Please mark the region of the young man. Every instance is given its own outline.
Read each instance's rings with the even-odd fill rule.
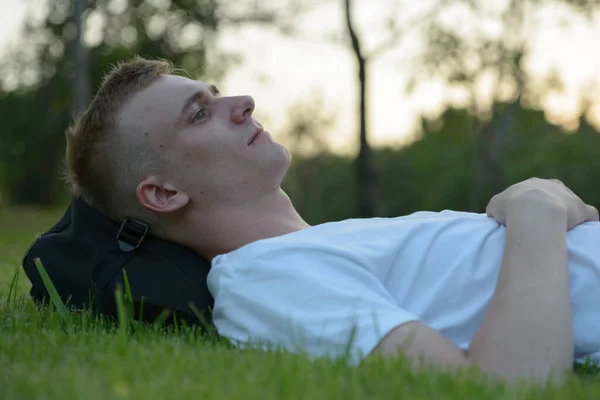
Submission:
[[[349,355],[356,362],[372,353],[407,356],[418,369],[423,363],[452,368],[475,365],[495,376],[506,379],[530,377],[544,381],[551,376],[561,378],[570,370],[573,358],[600,353],[600,229],[597,210],[583,202],[560,182],[534,179],[513,186],[491,200],[486,215],[447,211],[440,213],[423,212],[400,218],[349,220],[310,227],[301,218],[280,186],[291,161],[290,153],[253,119],[254,101],[249,96],[222,97],[214,86],[175,75],[168,63],[137,58],[118,66],[108,75],[89,108],[67,132],[67,158],[73,193],[117,222],[127,215],[151,222],[154,234],[190,247],[213,263],[207,283],[215,299],[213,319],[219,333],[244,346],[259,342],[304,352],[314,357]]]

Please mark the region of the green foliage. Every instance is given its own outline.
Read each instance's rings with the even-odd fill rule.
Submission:
[[[27,203],[50,204],[60,201],[60,193],[57,189],[59,169],[64,148],[64,128],[68,122],[68,113],[53,96],[59,94],[52,89],[56,85],[51,85],[37,93],[32,92],[22,93],[14,92],[0,97],[0,157],[0,197],[12,203],[27,204]]]
[[[384,209],[384,216],[399,216],[422,210],[439,211],[445,209],[464,211],[484,212],[488,200],[495,194],[509,185],[531,177],[554,178],[561,180],[589,204],[600,206],[600,143],[600,134],[582,118],[577,131],[566,133],[547,122],[541,111],[518,108],[513,127],[509,133],[506,146],[499,170],[484,166],[482,188],[475,188],[475,176],[479,168],[478,159],[487,148],[481,148],[473,130],[477,122],[466,110],[449,109],[436,121],[423,121],[423,134],[420,140],[400,149],[384,148],[374,150],[379,190]],[[311,224],[356,217],[356,184],[353,160],[349,157],[322,153],[312,157],[296,157],[284,184],[284,188],[301,214]],[[472,199],[475,190],[480,191],[481,200],[474,209]],[[499,189],[494,189],[495,175],[502,175],[504,179]]]

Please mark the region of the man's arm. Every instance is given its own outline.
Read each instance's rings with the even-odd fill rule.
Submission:
[[[410,323],[397,327],[382,340],[375,351],[388,355],[394,355],[401,351],[418,369],[427,363],[447,368],[475,365],[485,372],[502,379],[515,380],[522,378],[533,378],[542,382],[550,378],[563,378],[571,370],[573,353],[572,325],[567,264],[566,237],[566,228],[578,223],[595,218],[590,208],[578,203],[579,199],[571,193],[560,192],[560,188],[550,186],[550,191],[543,181],[541,188],[534,186],[502,198],[497,214],[507,225],[504,255],[498,283],[487,313],[468,350],[463,351],[455,346],[438,332],[420,323]]]

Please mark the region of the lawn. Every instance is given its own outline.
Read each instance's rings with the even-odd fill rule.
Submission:
[[[13,209],[0,209],[0,399],[173,399],[177,398],[204,399],[368,399],[382,398],[439,399],[582,399],[600,398],[600,370],[592,368],[577,372],[565,385],[541,388],[524,385],[518,388],[510,388],[488,382],[482,377],[471,374],[454,375],[435,372],[412,374],[402,360],[370,359],[359,367],[351,367],[342,362],[320,360],[311,361],[301,356],[275,352],[239,351],[213,336],[203,336],[190,328],[166,331],[157,327],[136,326],[134,330],[127,331],[86,314],[73,316],[67,324],[54,309],[37,310],[27,296],[28,281],[21,273],[16,288],[9,297],[9,290],[23,254],[37,233],[43,232],[60,216],[61,210]]]

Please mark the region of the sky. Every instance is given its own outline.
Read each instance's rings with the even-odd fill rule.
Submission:
[[[340,152],[354,152],[357,147],[357,130],[358,116],[355,60],[349,47],[335,43],[328,37],[330,33],[343,32],[343,15],[340,1],[325,2],[305,0],[314,5],[313,11],[302,20],[303,38],[287,38],[272,30],[255,28],[226,32],[220,36],[219,47],[241,53],[244,61],[217,84],[224,95],[251,94],[256,102],[255,115],[276,139],[283,140],[287,111],[300,102],[311,103],[322,97],[324,113],[331,113],[335,118],[335,125],[322,131],[333,150]],[[542,13],[543,29],[537,33],[532,44],[533,56],[527,61],[529,69],[541,75],[552,67],[556,68],[566,84],[566,93],[549,95],[544,101],[550,120],[565,123],[580,111],[580,91],[590,87],[590,80],[597,84],[600,92],[600,19],[597,15],[591,26],[583,20],[577,21],[567,32],[560,29],[564,10],[554,7]],[[449,96],[449,89],[439,82],[428,82],[415,95],[408,97],[402,89],[409,78],[411,69],[406,67],[415,51],[415,45],[409,41],[384,53],[371,64],[370,77],[371,86],[368,95],[370,114],[370,137],[373,145],[392,145],[405,143],[415,137],[420,114],[435,115]],[[403,3],[398,0],[357,0],[355,11],[356,23],[364,39],[366,48],[373,48],[385,38],[383,24],[392,4]],[[18,30],[26,14],[26,5],[32,0],[0,0],[0,57],[4,56],[8,44],[18,41]],[[404,1],[403,15],[418,14],[429,1]],[[596,105],[590,117],[600,125],[600,93],[596,93]],[[448,14],[449,21],[460,16]]]

